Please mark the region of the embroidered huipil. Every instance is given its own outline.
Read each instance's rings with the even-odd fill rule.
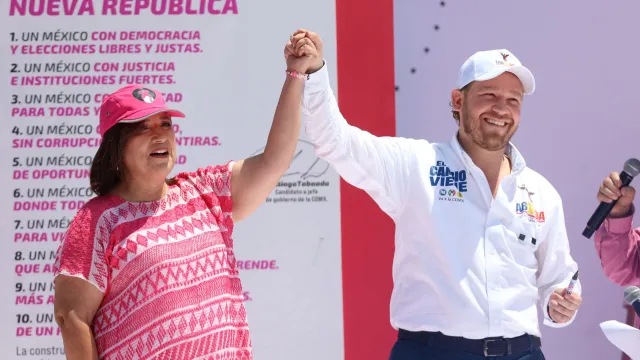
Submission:
[[[233,222],[231,218],[232,204],[230,186],[232,162],[225,166],[203,168],[195,172],[177,174],[177,184],[170,186],[167,194],[162,200],[142,203],[128,202],[116,196],[105,195],[93,198],[75,216],[58,251],[53,273],[79,277],[88,281],[104,293],[104,299],[95,315],[92,327],[100,359],[157,359],[186,360],[207,359],[248,360],[252,359],[249,333],[240,280],[234,255],[232,238]]]
[[[548,317],[547,306],[551,293],[557,288],[566,287],[578,266],[571,257],[560,196],[546,179],[526,166],[524,159],[511,143],[507,152],[512,161],[512,173],[504,178],[494,199],[484,174],[463,150],[454,135],[449,143],[433,143],[423,140],[389,137],[378,137],[348,124],[341,114],[329,83],[326,65],[306,82],[303,100],[303,121],[308,137],[315,146],[316,154],[331,164],[345,181],[367,192],[396,223],[395,250],[392,270],[394,283],[390,311],[392,327],[415,331],[440,331],[448,335],[477,339],[496,336],[514,337],[525,333],[540,335],[537,307],[538,298],[543,311],[545,324],[554,327],[566,326],[570,323],[556,324]],[[574,291],[582,292],[579,282]]]

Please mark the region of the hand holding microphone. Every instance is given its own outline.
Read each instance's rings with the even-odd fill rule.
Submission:
[[[604,180],[600,187],[597,198],[601,203],[589,220],[582,234],[589,239],[602,224],[607,216],[618,217],[622,217],[629,214],[633,200],[635,196],[635,189],[629,186],[634,177],[640,173],[640,160],[632,158],[625,162],[624,168],[621,173],[613,172]]]
[[[599,201],[609,203],[616,201],[616,202],[610,213],[610,217],[624,217],[628,215],[631,209],[631,205],[635,196],[635,189],[630,186],[623,186],[620,176],[617,172],[613,172],[604,180],[600,187],[597,197]]]

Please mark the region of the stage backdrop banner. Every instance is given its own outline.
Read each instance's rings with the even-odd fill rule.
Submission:
[[[395,1],[395,30],[397,131],[399,136],[423,138],[433,142],[448,142],[458,128],[449,108],[451,90],[455,88],[459,69],[463,62],[476,51],[508,48],[536,77],[536,92],[524,100],[519,129],[513,141],[529,166],[547,178],[562,197],[571,253],[579,266],[584,300],[574,322],[568,327],[557,329],[541,325],[543,350],[549,359],[621,359],[622,355],[603,335],[598,323],[609,320],[628,321],[623,293],[624,288],[611,283],[604,275],[592,240],[581,235],[587,221],[597,206],[596,194],[603,179],[612,171],[621,171],[625,160],[639,155],[638,136],[640,129],[636,108],[637,98],[637,72],[625,70],[626,59],[638,59],[640,52],[638,46],[629,46],[640,29],[636,16],[640,10],[639,2],[586,2],[575,0],[558,2],[536,1]]]
[[[179,156],[174,173],[248,157],[263,150],[285,75],[284,46],[290,34],[302,25],[319,32],[325,40],[325,57],[330,64],[336,64],[336,2],[225,0],[8,0],[1,2],[3,54],[0,67],[9,73],[2,86],[2,112],[6,122],[0,137],[0,194],[2,249],[0,359],[64,359],[61,336],[53,314],[52,266],[57,248],[77,210],[93,196],[89,186],[89,167],[101,140],[97,132],[99,106],[104,95],[132,82],[161,90],[169,106],[186,112],[186,119],[173,119]],[[235,227],[234,242],[244,288],[256,359],[305,360],[340,359],[344,358],[339,176],[325,162],[314,156],[312,144],[306,142],[303,130],[294,162],[265,204],[254,215]],[[334,89],[336,85],[336,66],[329,67]]]

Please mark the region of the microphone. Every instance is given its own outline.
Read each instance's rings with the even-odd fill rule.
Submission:
[[[635,286],[629,286],[624,290],[625,299],[634,309],[636,314],[640,317],[640,288],[639,288]]]
[[[617,202],[617,200],[615,200],[610,203],[601,202],[589,220],[582,234],[582,235],[589,239],[602,224]],[[622,183],[622,187],[629,186],[634,177],[640,173],[640,160],[632,157],[625,162],[623,170],[620,174],[620,178]]]

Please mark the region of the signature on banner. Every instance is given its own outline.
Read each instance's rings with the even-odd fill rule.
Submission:
[[[313,143],[303,140],[299,140],[294,157],[288,170],[284,173],[283,178],[292,177],[298,177],[303,180],[310,178],[319,178],[327,172],[329,168],[329,164],[325,161],[315,155]],[[251,155],[254,156],[263,152],[265,147],[260,148]]]
[[[328,202],[326,191],[330,185],[327,175],[330,165],[325,161],[315,155],[313,143],[303,140],[299,140],[293,159],[289,168],[284,174],[271,195],[266,201],[268,203],[291,203]],[[265,147],[254,152],[252,156],[262,153]]]

